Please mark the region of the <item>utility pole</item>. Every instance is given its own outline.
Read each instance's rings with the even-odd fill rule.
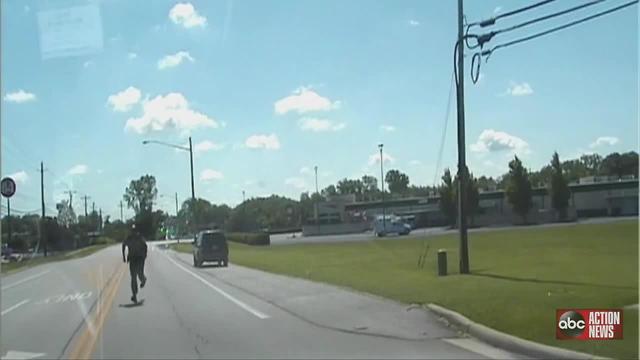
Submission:
[[[378,147],[379,147],[380,155],[381,178],[382,207],[383,219],[383,230],[386,234],[386,215],[385,204],[384,187],[384,183],[383,162],[383,144],[379,144]]]
[[[190,160],[191,182],[191,192],[192,204],[191,208],[192,212],[192,223],[193,235],[195,236],[198,226],[196,223],[197,216],[196,215],[196,203],[194,185],[194,181],[193,160],[193,156],[192,139],[190,135],[189,140],[189,148]]]
[[[45,212],[44,189],[44,169],[43,162],[41,162],[40,170],[41,180],[41,220],[40,229],[41,227],[40,236],[40,241],[43,245],[44,249],[44,256],[47,257],[48,250],[47,241],[45,234]]]
[[[78,192],[74,190],[67,190],[69,191],[64,191],[65,194],[66,192],[69,196],[69,206],[71,210],[73,208],[72,203],[73,205],[73,194]]]
[[[121,222],[123,222],[124,224],[123,215],[123,204],[121,200],[119,204],[120,208],[120,218]]]
[[[99,212],[99,229],[101,232],[102,228],[102,211],[100,207]]]
[[[315,176],[315,180],[316,194],[314,203],[315,207],[315,220],[317,228],[318,234],[319,236],[320,234],[319,213],[318,198],[319,194],[318,189],[318,167],[317,164],[314,168]]]
[[[176,191],[175,196],[175,202],[176,218],[178,215],[178,195]]]
[[[88,216],[87,205],[87,200],[91,197],[89,196],[85,195],[82,197],[84,200],[84,207],[85,217],[85,221]]]
[[[92,202],[92,216],[93,214],[94,212],[95,214],[95,202]]]
[[[457,123],[458,157],[458,175],[460,180],[458,183],[458,207],[459,235],[460,239],[459,250],[459,270],[461,274],[469,274],[468,244],[466,216],[466,192],[467,172],[465,152],[465,130],[464,97],[464,23],[463,0],[458,0],[458,36],[457,47],[458,45],[457,58],[453,60],[457,62],[456,86],[457,94]]]

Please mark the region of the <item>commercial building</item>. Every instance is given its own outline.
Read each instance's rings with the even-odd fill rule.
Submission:
[[[617,179],[598,177],[587,177],[569,185],[571,194],[568,211],[568,220],[591,217],[638,215],[638,179],[634,178]],[[324,221],[313,230],[303,232],[308,235],[331,233],[359,232],[368,229],[375,216],[383,213],[382,201],[356,202],[354,196],[341,196],[328,199],[318,205],[318,219],[331,219],[331,221]],[[442,226],[447,224],[447,220],[440,210],[439,196],[434,196],[385,200],[384,207],[386,213],[405,217],[412,220],[416,227]],[[504,190],[479,192],[479,207],[477,213],[470,217],[473,226],[505,225],[522,223],[523,219],[513,212]],[[535,188],[532,198],[533,205],[526,219],[528,223],[543,223],[557,221],[559,218],[552,206],[551,199],[546,188]]]

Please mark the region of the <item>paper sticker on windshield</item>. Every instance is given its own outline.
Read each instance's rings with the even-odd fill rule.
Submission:
[[[85,5],[65,8],[39,11],[37,15],[40,35],[40,47],[43,60],[47,59],[61,57],[87,55],[102,51],[103,47],[103,31],[100,10],[97,4],[89,4]]]

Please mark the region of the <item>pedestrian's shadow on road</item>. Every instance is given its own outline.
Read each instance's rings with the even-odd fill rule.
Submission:
[[[120,304],[119,303],[119,307],[124,308],[132,308],[142,306],[144,303],[144,299],[142,299],[136,303]]]

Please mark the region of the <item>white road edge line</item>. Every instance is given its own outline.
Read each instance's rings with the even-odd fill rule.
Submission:
[[[33,275],[18,281],[12,284],[4,286],[0,289],[3,291],[21,284],[28,281],[35,279],[46,274],[50,272],[50,270],[46,270],[44,271]]]
[[[492,359],[506,359],[513,358],[514,354],[499,348],[497,348],[479,341],[471,338],[449,338],[445,339],[441,339],[444,341],[455,346],[466,350],[486,357]]]
[[[30,299],[26,299],[12,306],[7,309],[2,311],[0,314],[0,316],[4,316],[6,314],[12,311],[30,301]]]
[[[199,275],[186,268],[182,265],[178,263],[167,255],[162,254],[175,265],[194,277],[207,286],[220,294],[240,307],[248,312],[261,319],[265,319],[269,318],[269,316],[259,311],[254,309],[248,305],[237,299],[223,290],[210,283]]]

